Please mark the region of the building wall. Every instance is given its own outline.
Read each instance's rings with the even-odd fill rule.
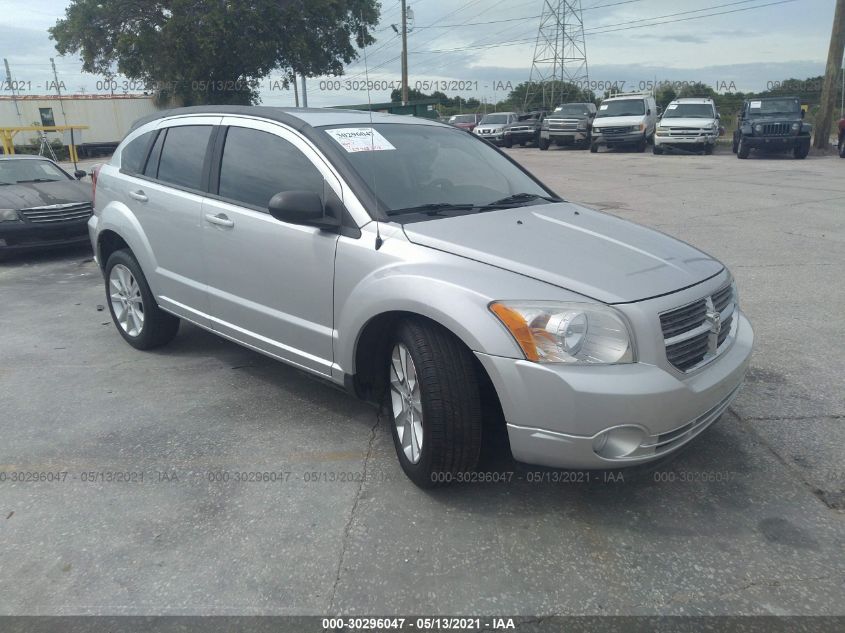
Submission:
[[[90,128],[82,131],[82,142],[76,140],[77,144],[100,143],[118,143],[128,131],[135,120],[153,113],[159,109],[155,104],[152,96],[136,96],[122,95],[113,97],[100,95],[65,96],[60,100],[55,96],[22,96],[17,99],[20,117],[16,113],[15,104],[9,95],[0,97],[0,127],[41,125],[41,118],[39,108],[52,108],[55,125],[86,125]],[[36,133],[19,133],[15,138],[15,145],[24,145],[31,139],[36,138]],[[49,134],[50,138],[57,138],[58,134]]]

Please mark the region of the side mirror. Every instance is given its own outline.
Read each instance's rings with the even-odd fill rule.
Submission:
[[[300,225],[313,226],[325,230],[337,229],[340,224],[339,219],[327,215],[321,196],[311,191],[286,191],[275,194],[269,203],[268,210],[273,217],[283,222]]]
[[[79,169],[74,172],[74,177],[78,180],[80,180],[86,176],[87,176],[87,172],[84,170],[79,170]]]

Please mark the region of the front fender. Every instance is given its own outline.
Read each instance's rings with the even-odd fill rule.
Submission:
[[[97,225],[97,253],[100,260],[101,267],[105,267],[106,262],[99,256],[99,238],[107,231],[113,231],[126,242],[142,269],[154,295],[156,295],[155,276],[151,274],[156,268],[156,260],[151,246],[137,218],[127,205],[118,200],[111,200],[100,210]]]
[[[392,312],[406,312],[421,315],[438,323],[456,335],[470,350],[503,357],[522,358],[523,354],[510,334],[488,308],[490,302],[496,300],[550,300],[571,301],[585,298],[558,287],[499,268],[409,242],[399,228],[386,238],[381,250],[373,247],[373,236],[367,230],[360,240],[341,238],[338,244],[335,279],[335,339],[334,354],[336,367],[347,374],[355,374],[355,352],[361,334],[368,323],[377,316]],[[387,233],[383,227],[382,238]]]

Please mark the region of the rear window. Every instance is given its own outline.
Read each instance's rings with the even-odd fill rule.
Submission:
[[[211,136],[212,126],[180,126],[168,128],[161,154],[158,171],[158,179],[164,182],[179,186],[198,190],[202,188],[203,167],[209,140]]]

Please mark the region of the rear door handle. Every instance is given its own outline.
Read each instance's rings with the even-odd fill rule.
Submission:
[[[216,215],[208,214],[205,215],[205,218],[209,223],[224,227],[230,228],[234,226],[234,221],[230,220],[224,213],[220,213]]]
[[[138,190],[136,191],[129,191],[128,194],[130,197],[138,201],[144,202],[148,201],[148,198],[142,190]]]

